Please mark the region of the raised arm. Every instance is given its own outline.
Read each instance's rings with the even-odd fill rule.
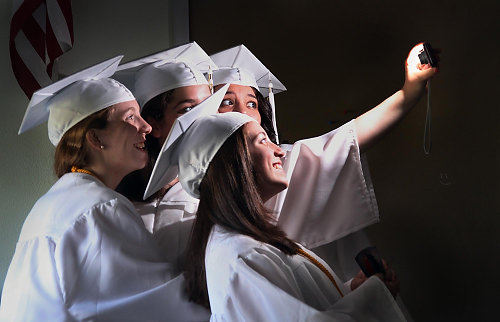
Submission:
[[[405,64],[405,82],[403,88],[395,93],[378,105],[355,119],[355,127],[357,134],[358,142],[361,152],[365,151],[375,143],[385,134],[391,130],[416,104],[424,93],[426,88],[427,81],[431,79],[437,72],[437,68],[431,66],[427,64],[421,64],[418,57],[419,52],[422,50],[424,44],[420,43],[411,49]]]

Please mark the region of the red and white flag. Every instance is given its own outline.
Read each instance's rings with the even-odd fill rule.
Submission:
[[[14,0],[13,15],[11,21],[9,46],[12,68],[18,82],[29,99],[35,91],[52,83],[53,66],[57,58],[72,48],[74,39],[71,6],[71,0]]]

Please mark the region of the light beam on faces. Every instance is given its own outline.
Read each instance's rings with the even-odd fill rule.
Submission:
[[[249,122],[243,126],[243,131],[257,178],[257,185],[261,194],[262,199],[266,201],[275,195],[288,187],[288,182],[286,174],[283,168],[281,158],[285,156],[284,151],[270,140],[262,127],[255,122]]]
[[[258,101],[254,91],[252,87],[233,84],[231,84],[226,93],[223,99],[219,108],[219,113],[233,112],[237,112],[241,113],[246,114],[258,121],[259,125],[261,122],[261,117],[258,108]],[[215,87],[217,89],[224,84]]]
[[[124,175],[136,170],[143,168],[147,163],[148,157],[145,147],[146,135],[151,132],[151,126],[141,117],[138,103],[134,100],[111,105],[106,127],[95,131],[102,147],[100,151],[104,161],[106,168],[110,169],[115,173],[120,173]]]
[[[158,121],[151,122],[153,127],[152,135],[158,139],[161,145],[164,143],[176,119],[180,116],[191,110],[211,95],[211,93],[208,85],[192,85],[178,88],[175,89],[170,99],[170,101],[167,105],[162,119]]]

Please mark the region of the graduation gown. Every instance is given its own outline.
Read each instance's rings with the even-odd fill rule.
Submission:
[[[178,267],[183,264],[182,262],[188,243],[193,222],[198,208],[199,200],[189,195],[182,187],[180,183],[175,183],[160,200],[155,200],[148,202],[135,202],[134,205],[141,216],[148,231],[153,234],[153,237],[169,262],[177,264]]]
[[[283,166],[289,181],[289,187],[270,200],[265,204],[277,214],[278,225],[287,233],[288,237],[299,242],[307,247],[312,248],[329,243],[379,221],[379,216],[375,196],[368,170],[361,158],[353,120],[336,129],[318,137],[298,141],[289,149],[284,159]]]
[[[209,311],[186,300],[184,291],[184,280],[174,265],[167,262],[130,202],[124,197],[109,188],[92,176],[80,173],[69,173],[60,178],[45,195],[38,200],[26,219],[4,284],[0,310],[0,321],[79,321],[84,320],[103,321],[158,321],[209,320]]]
[[[288,256],[273,246],[257,241],[250,237],[232,232],[216,224],[212,230],[207,246],[205,260],[207,284],[212,315],[211,321],[386,321],[405,321],[404,316],[385,285],[376,277],[372,277],[352,292],[344,285],[327,264],[309,250],[302,248],[328,269],[337,282],[343,297],[323,271],[307,259],[300,255]]]
[[[322,245],[321,252],[328,256],[328,263],[334,263],[339,269],[339,275],[346,280],[352,278],[359,269],[353,258],[358,251],[370,244],[361,229],[379,220],[378,209],[369,174],[360,155],[353,120],[340,127],[319,137],[299,141],[286,149],[283,165],[290,183],[289,187],[265,204],[276,213],[279,226],[285,231],[290,238],[299,242],[309,248],[313,248]],[[189,225],[192,221],[197,208],[198,200],[190,196],[182,189],[181,185],[177,182],[160,201],[135,204],[147,226],[169,257],[179,258],[189,237]]]

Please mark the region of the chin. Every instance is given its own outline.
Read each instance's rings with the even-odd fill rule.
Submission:
[[[288,188],[288,183],[285,179],[285,181],[276,181],[270,184],[271,189],[269,190],[272,190],[272,194],[275,195],[279,193]]]

